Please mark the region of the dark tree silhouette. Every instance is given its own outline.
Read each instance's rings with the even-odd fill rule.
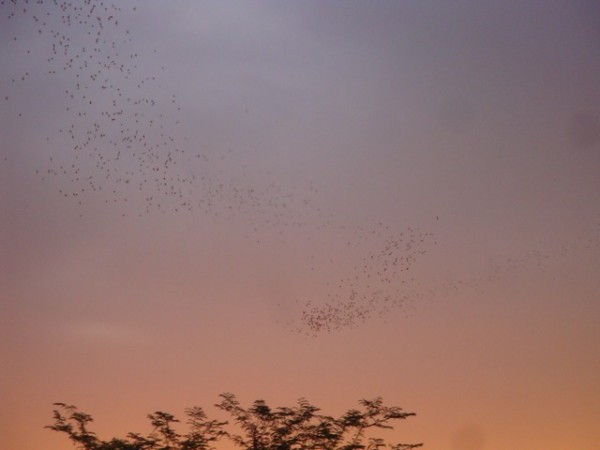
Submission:
[[[381,398],[358,401],[362,409],[351,409],[338,418],[319,414],[320,409],[312,405],[306,399],[300,399],[296,406],[271,408],[262,400],[257,400],[248,408],[242,407],[234,395],[227,393],[221,395],[221,401],[215,406],[228,414],[234,423],[209,419],[202,408],[194,407],[186,410],[188,428],[188,434],[179,434],[176,429],[177,419],[171,414],[160,411],[148,415],[154,430],[146,437],[137,433],[129,433],[125,439],[114,438],[109,441],[101,441],[87,426],[93,421],[91,416],[78,410],[75,406],[62,403],[55,403],[59,408],[54,410],[54,423],[46,428],[65,433],[79,450],[213,450],[215,442],[224,437],[243,450],[377,450],[387,447],[393,450],[407,450],[421,447],[423,444],[389,444],[382,439],[368,435],[371,429],[391,429],[392,420],[406,419],[416,413],[404,412],[401,408],[385,406]]]
[[[188,418],[189,432],[183,436],[176,432],[174,425],[180,421],[169,413],[158,411],[147,416],[150,420],[154,430],[146,437],[138,433],[129,433],[125,439],[119,438],[114,438],[109,441],[103,441],[97,438],[94,432],[90,431],[87,426],[93,420],[90,415],[80,412],[75,406],[62,403],[55,403],[59,408],[54,410],[54,423],[46,427],[52,430],[66,433],[75,446],[81,450],[214,450],[213,443],[226,434],[221,427],[227,423],[208,419],[202,408],[195,407],[185,410]]]

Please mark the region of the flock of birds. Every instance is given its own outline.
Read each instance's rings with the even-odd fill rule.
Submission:
[[[180,108],[174,95],[166,98],[155,98],[160,89],[155,75],[149,75],[139,62],[140,58],[129,30],[123,27],[121,17],[126,13],[118,3],[88,0],[71,2],[54,0],[46,1],[13,0],[1,2],[2,22],[15,33],[12,39],[23,65],[30,68],[13,74],[6,84],[13,91],[35,91],[36,86],[44,86],[43,96],[52,90],[62,94],[53,98],[54,116],[44,120],[58,122],[56,131],[46,137],[47,147],[61,150],[48,157],[47,165],[35,171],[44,180],[56,178],[69,183],[60,183],[59,194],[82,206],[87,202],[102,196],[105,203],[126,203],[134,195],[144,197],[145,212],[163,208],[162,198],[175,198],[181,207],[187,207],[185,194],[192,180],[173,168],[182,165],[184,152],[173,131],[176,125],[175,112]],[[28,112],[15,110],[25,120]],[[39,98],[28,98],[30,104],[38,102]],[[4,95],[4,102],[11,102],[10,95]]]
[[[427,257],[434,258],[442,256],[437,250],[437,242],[433,233],[411,228],[398,232],[390,232],[389,228],[380,223],[366,233],[359,227],[355,232],[355,238],[348,240],[347,245],[364,244],[363,255],[359,263],[345,270],[346,276],[338,278],[336,283],[328,283],[328,293],[325,299],[318,302],[306,301],[300,319],[289,321],[289,325],[296,324],[296,331],[310,337],[315,337],[323,333],[335,332],[358,327],[374,319],[385,319],[400,310],[407,316],[417,303],[464,295],[486,297],[501,285],[506,287],[518,282],[519,278],[543,276],[550,280],[561,280],[560,266],[574,258],[598,255],[600,251],[600,212],[592,221],[592,226],[566,239],[543,241],[524,247],[522,251],[512,252],[509,257],[487,257],[485,263],[467,275],[458,275],[450,268],[441,276],[422,271],[421,261]],[[341,237],[345,230],[337,230]],[[374,237],[372,241],[368,241],[368,235]],[[341,264],[332,259],[331,264]]]
[[[14,51],[21,53],[10,80],[3,80],[12,92],[35,92],[35,86],[42,85],[62,93],[54,98],[57,118],[45,118],[60,124],[46,138],[47,148],[52,149],[45,166],[35,170],[41,181],[58,184],[57,195],[76,204],[83,216],[87,205],[101,199],[126,215],[133,210],[139,216],[157,212],[168,214],[192,211],[226,220],[244,219],[246,236],[259,242],[263,235],[284,240],[288,234],[304,228],[310,236],[326,228],[349,246],[361,243],[363,253],[346,275],[326,284],[331,293],[321,302],[306,301],[298,329],[315,333],[340,330],[401,306],[405,298],[401,289],[410,268],[424,252],[432,234],[409,228],[396,234],[380,223],[370,227],[336,225],[334,218],[317,205],[318,190],[311,184],[283,186],[266,176],[245,179],[246,173],[229,175],[222,168],[232,156],[228,151],[216,156],[193,148],[177,132],[181,108],[174,94],[165,94],[159,83],[159,77],[146,67],[125,20],[136,8],[123,9],[122,3],[107,1],[14,0],[0,2],[3,23],[12,24]],[[22,120],[27,120],[28,111],[16,106],[19,101],[7,93],[3,98],[9,109]],[[315,225],[315,216],[322,221]]]
[[[354,226],[337,227],[335,233],[338,238],[340,249],[331,253],[339,256],[328,261],[332,267],[340,267],[341,276],[335,276],[325,283],[327,293],[325,298],[315,302],[309,299],[303,305],[301,316],[295,328],[298,332],[311,336],[357,327],[375,318],[384,318],[397,309],[407,311],[420,296],[420,291],[416,289],[417,277],[415,267],[437,244],[432,233],[418,228],[408,227],[402,230],[394,230],[381,222],[368,227]],[[344,264],[343,259],[349,255],[356,255]],[[320,262],[319,269],[323,270],[324,262]]]
[[[87,204],[96,205],[99,200],[116,208],[124,215],[133,213],[141,217],[152,213],[173,214],[187,212],[245,222],[246,236],[258,242],[265,233],[272,239],[284,239],[302,231],[307,236],[316,236],[324,230],[337,240],[326,269],[317,257],[306,262],[315,273],[330,272],[325,298],[300,300],[303,310],[293,326],[297,332],[313,335],[356,327],[373,318],[384,317],[396,310],[404,310],[424,295],[415,278],[415,266],[437,246],[433,233],[417,227],[393,228],[381,222],[363,226],[342,225],[319,204],[319,190],[310,183],[285,185],[266,174],[258,177],[225,173],[223,160],[234,156],[227,152],[215,153],[199,150],[179,136],[181,106],[175,94],[166,94],[154,69],[145,65],[150,57],[156,62],[156,49],[149,55],[137,47],[133,35],[125,25],[137,8],[116,1],[0,0],[0,19],[5,33],[13,33],[5,44],[17,55],[19,63],[2,71],[10,77],[1,80],[5,94],[0,96],[0,106],[22,121],[34,119],[36,105],[36,93],[41,86],[44,95],[53,90],[54,117],[42,118],[57,127],[45,137],[49,152],[45,165],[35,170],[41,180],[55,186],[60,197],[73,203],[84,216]],[[480,279],[515,270],[522,264],[543,264],[547,255],[531,252],[479,275]],[[597,229],[589,245],[598,246],[600,234]],[[349,254],[355,255],[349,262],[344,257]]]

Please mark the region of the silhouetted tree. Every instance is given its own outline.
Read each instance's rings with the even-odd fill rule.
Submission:
[[[416,414],[405,412],[400,408],[384,406],[381,398],[360,401],[363,410],[351,409],[339,418],[318,414],[319,409],[304,399],[300,399],[295,407],[280,407],[272,410],[263,400],[256,400],[248,410],[242,407],[233,394],[222,394],[220,403],[215,405],[228,413],[242,430],[241,434],[228,433],[228,437],[238,446],[245,450],[375,450],[386,446],[396,450],[406,450],[419,447],[423,444],[406,444],[388,445],[381,438],[366,437],[367,431],[372,428],[392,428],[389,424],[392,420],[405,419]]]
[[[390,422],[414,416],[414,413],[404,412],[401,408],[385,406],[381,398],[359,401],[361,409],[351,409],[338,418],[319,414],[320,409],[301,398],[296,406],[271,408],[262,400],[257,400],[248,408],[242,407],[234,395],[227,393],[221,395],[221,400],[216,406],[227,413],[232,419],[239,432],[228,431],[225,427],[229,422],[208,419],[202,408],[194,407],[186,410],[189,433],[181,435],[176,430],[176,425],[179,421],[171,414],[160,411],[148,415],[154,430],[146,437],[136,433],[129,433],[125,439],[114,438],[109,441],[101,441],[87,426],[93,421],[91,415],[78,411],[75,406],[62,403],[55,403],[59,408],[54,410],[54,424],[46,427],[55,431],[64,432],[79,450],[214,450],[213,444],[224,436],[243,450],[377,450],[387,447],[393,450],[407,450],[421,447],[423,444],[400,444],[390,445],[380,438],[368,436],[370,429],[391,429]]]
[[[81,450],[210,450],[214,449],[212,444],[225,434],[222,427],[227,423],[208,419],[202,408],[196,407],[186,409],[187,420],[190,430],[185,436],[177,433],[173,425],[180,421],[169,413],[158,411],[147,416],[150,420],[154,430],[146,437],[138,433],[129,433],[126,439],[114,438],[109,441],[101,441],[86,427],[94,419],[89,415],[78,411],[75,406],[62,403],[54,403],[60,408],[54,410],[54,424],[46,427],[52,430],[66,433],[75,446]]]

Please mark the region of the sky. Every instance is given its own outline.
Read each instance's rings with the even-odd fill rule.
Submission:
[[[274,406],[291,405],[302,396],[332,415],[356,407],[358,399],[378,397],[417,414],[385,434],[390,442],[421,442],[430,450],[600,449],[600,62],[600,7],[596,1],[454,2],[432,1],[72,1],[0,1],[0,384],[0,447],[15,450],[61,450],[71,448],[66,438],[43,427],[52,423],[52,402],[72,403],[95,418],[94,429],[104,439],[151,430],[145,414],[161,409],[182,417],[185,407],[197,405],[212,413],[221,393],[233,391],[244,405],[261,398]]]

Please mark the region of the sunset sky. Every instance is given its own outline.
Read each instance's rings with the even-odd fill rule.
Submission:
[[[66,450],[72,446],[64,436],[43,428],[52,422],[53,401],[74,404],[95,418],[94,430],[105,440],[131,431],[150,432],[146,414],[160,409],[182,417],[185,406],[202,406],[212,415],[220,393],[233,391],[245,405],[257,399],[288,407],[303,396],[331,415],[356,407],[358,399],[382,396],[385,402],[418,413],[384,436],[392,442],[423,442],[429,450],[600,450],[600,3],[594,0],[482,1],[104,1],[42,2],[0,1],[0,448],[9,450]]]

